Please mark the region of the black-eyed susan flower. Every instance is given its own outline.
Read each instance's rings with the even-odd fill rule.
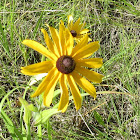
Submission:
[[[90,31],[88,29],[84,29],[85,23],[80,24],[80,18],[74,23],[73,24],[73,19],[72,15],[69,15],[68,18],[68,28],[71,33],[73,37],[76,41],[77,42],[79,42],[86,34],[90,34],[88,32]],[[91,38],[88,38],[88,41],[91,41]]]
[[[96,96],[96,92],[95,88],[89,81],[95,82],[96,83],[100,83],[102,80],[102,75],[90,70],[89,70],[84,67],[94,68],[98,68],[102,66],[102,59],[100,58],[87,58],[90,56],[96,51],[97,51],[99,47],[99,43],[98,41],[94,42],[92,42],[88,44],[88,35],[85,35],[79,43],[74,47],[74,41],[72,36],[68,29],[65,29],[64,25],[60,23],[59,30],[59,34],[55,28],[49,26],[49,29],[51,34],[52,40],[51,40],[46,31],[47,30],[41,29],[42,33],[43,31],[45,41],[47,46],[47,48],[45,47],[41,44],[35,41],[31,40],[24,40],[22,43],[33,49],[37,51],[48,58],[50,59],[46,61],[45,61],[35,64],[30,65],[25,67],[21,67],[21,72],[26,75],[35,75],[43,73],[48,73],[41,83],[40,84],[35,92],[31,97],[35,97],[43,93],[44,91],[43,97],[43,101],[45,106],[50,106],[53,97],[53,93],[55,89],[55,87],[58,82],[60,83],[61,95],[58,110],[62,110],[62,112],[65,112],[67,108],[69,101],[69,89],[70,89],[75,105],[77,111],[81,106],[81,97],[79,89],[77,86],[77,84],[82,88],[88,93],[95,98]]]

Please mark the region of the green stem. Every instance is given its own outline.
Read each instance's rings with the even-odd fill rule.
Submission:
[[[42,140],[42,134],[41,125],[42,124],[38,125],[38,140]]]
[[[27,140],[31,140],[31,134],[30,127],[30,123],[26,125],[27,133]]]
[[[50,123],[48,118],[47,123],[47,125],[48,137],[49,140],[52,140],[51,133],[51,128]]]

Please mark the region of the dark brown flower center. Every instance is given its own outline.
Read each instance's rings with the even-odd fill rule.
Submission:
[[[75,68],[76,63],[75,62],[73,58],[69,56],[63,55],[65,56],[61,56],[60,59],[59,57],[56,63],[56,66],[58,70],[62,73],[67,74],[71,73]]]
[[[76,31],[74,30],[72,30],[70,31],[73,37],[76,37],[77,35]]]

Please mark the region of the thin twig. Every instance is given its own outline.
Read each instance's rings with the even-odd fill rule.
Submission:
[[[95,138],[95,135],[94,134],[89,127],[82,116],[80,112],[78,112],[83,121],[90,132],[93,137]]]

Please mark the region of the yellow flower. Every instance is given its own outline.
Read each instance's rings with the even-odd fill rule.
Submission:
[[[69,15],[68,18],[68,28],[72,35],[76,41],[77,42],[79,42],[83,37],[84,36],[87,34],[90,34],[88,32],[90,31],[88,29],[84,29],[85,23],[81,24],[80,23],[80,18],[74,23],[73,24],[73,19],[72,15]],[[91,41],[91,38],[88,38],[88,41]]]
[[[35,75],[43,73],[48,73],[47,75],[40,84],[35,92],[31,97],[35,97],[39,95],[44,92],[43,97],[43,99],[44,105],[49,107],[52,101],[53,95],[53,93],[55,89],[55,87],[58,82],[60,83],[61,95],[58,110],[62,110],[62,112],[65,112],[68,106],[69,100],[69,94],[68,87],[69,87],[73,97],[76,109],[77,111],[81,106],[81,95],[79,90],[77,86],[77,84],[93,97],[96,98],[96,92],[95,87],[86,79],[88,79],[93,82],[99,83],[103,80],[102,79],[103,76],[93,71],[89,70],[83,67],[96,68],[98,68],[102,66],[102,59],[100,58],[86,58],[88,57],[94,53],[99,47],[99,43],[98,41],[94,42],[88,44],[88,35],[85,35],[79,43],[74,47],[74,43],[73,38],[71,34],[68,29],[65,29],[64,25],[60,23],[59,30],[59,34],[56,29],[50,26],[49,27],[50,32],[51,34],[52,40],[51,40],[46,31],[47,30],[41,29],[41,30],[44,35],[45,43],[46,41],[47,48],[45,47],[41,44],[35,41],[31,40],[24,40],[22,43],[35,50],[50,59],[50,60],[45,61],[35,64],[30,65],[25,67],[21,67],[21,72],[26,75]]]

